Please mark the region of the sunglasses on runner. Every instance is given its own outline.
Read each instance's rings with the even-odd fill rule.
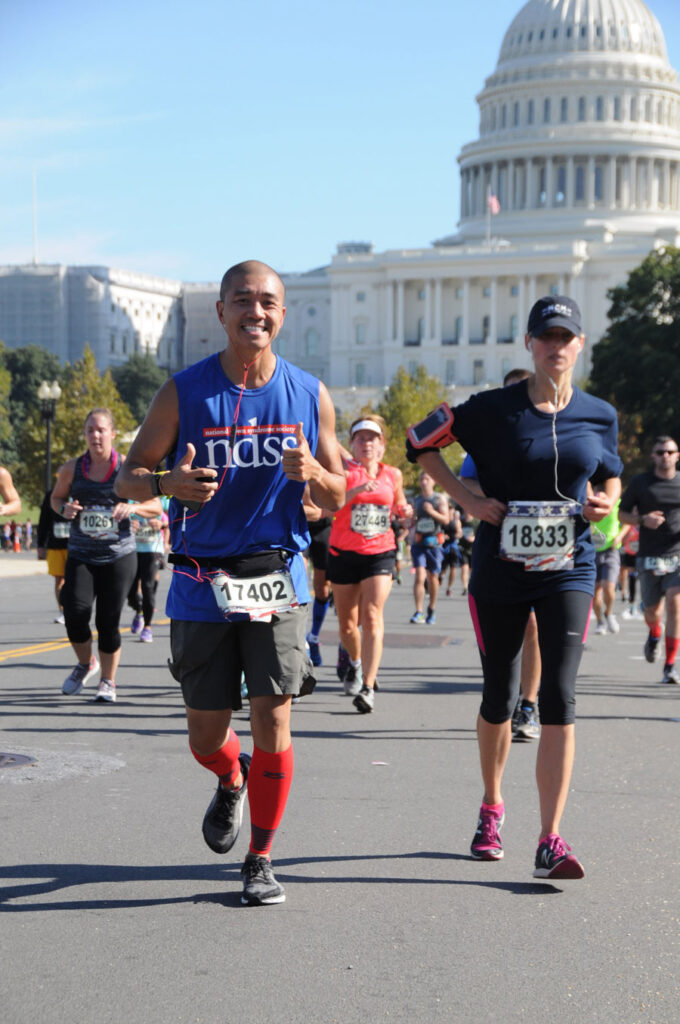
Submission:
[[[652,454],[659,457],[664,456],[669,456],[674,454],[678,454],[678,449],[674,450],[658,450],[653,452]]]

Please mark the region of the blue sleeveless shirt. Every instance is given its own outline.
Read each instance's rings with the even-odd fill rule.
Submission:
[[[243,391],[234,438],[230,435],[241,388],[226,378],[217,353],[175,375],[179,407],[179,429],[176,449],[167,459],[170,468],[184,456],[189,441],[197,448],[193,466],[216,469],[219,488],[213,498],[194,514],[173,498],[169,511],[172,552],[191,557],[216,559],[281,549],[293,555],[289,564],[297,598],[301,604],[311,600],[302,554],[311,541],[302,505],[304,483],[288,480],[281,468],[282,450],[295,445],[296,424],[301,421],[312,455],[316,452],[319,430],[319,381],[278,356],[272,378],[262,387]],[[223,621],[209,583],[198,581],[195,567],[175,566],[167,602],[167,614],[174,619],[195,621]]]

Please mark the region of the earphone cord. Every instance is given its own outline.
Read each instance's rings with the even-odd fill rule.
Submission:
[[[232,423],[229,433],[229,444],[226,464],[216,491],[220,490],[231,464],[241,401],[246,387],[248,373],[250,369],[264,353],[267,349],[262,349],[250,363],[242,362],[244,373]],[[197,582],[203,582],[206,577],[202,574],[200,565],[189,554],[186,547],[185,531],[187,519],[193,519],[199,514],[200,509],[188,516],[188,510],[185,505],[183,512],[181,533],[185,556],[191,560],[196,567],[197,576],[193,577],[188,573],[183,573],[174,566],[174,571],[187,576]]]

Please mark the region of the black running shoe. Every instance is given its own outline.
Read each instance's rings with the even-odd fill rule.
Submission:
[[[340,681],[344,681],[350,668],[350,660],[349,655],[345,648],[340,644],[338,648],[338,655],[336,667],[337,676]]]
[[[244,887],[240,902],[244,905],[251,906],[275,904],[284,902],[286,898],[283,887],[276,881],[269,858],[248,852],[241,870],[244,881]]]
[[[584,869],[576,857],[572,852],[570,847],[558,834],[554,833],[547,836],[539,845],[536,851],[534,877],[541,878],[570,879],[580,879],[584,877]]]
[[[657,660],[659,653],[659,644],[660,638],[656,638],[649,634],[644,646],[644,655],[648,663],[653,663]]]
[[[216,792],[204,816],[202,829],[205,842],[216,853],[225,854],[233,847],[238,837],[243,815],[248,774],[251,758],[248,754],[242,753],[238,756],[244,780],[239,790],[227,790],[218,783]]]
[[[363,685],[357,695],[354,697],[353,704],[359,712],[363,714],[370,713],[374,710],[375,698],[373,689]]]

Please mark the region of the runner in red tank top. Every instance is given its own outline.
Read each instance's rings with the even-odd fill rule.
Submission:
[[[355,420],[350,429],[350,446],[355,460],[346,465],[346,503],[337,514],[331,529],[327,575],[332,583],[342,645],[349,655],[350,665],[343,679],[346,694],[354,697],[354,705],[361,714],[373,711],[376,677],[382,653],[384,628],[383,609],[392,585],[396,543],[391,524],[394,515],[404,519],[413,513],[405,498],[401,470],[380,462],[385,450],[385,424],[381,417],[371,414]]]

